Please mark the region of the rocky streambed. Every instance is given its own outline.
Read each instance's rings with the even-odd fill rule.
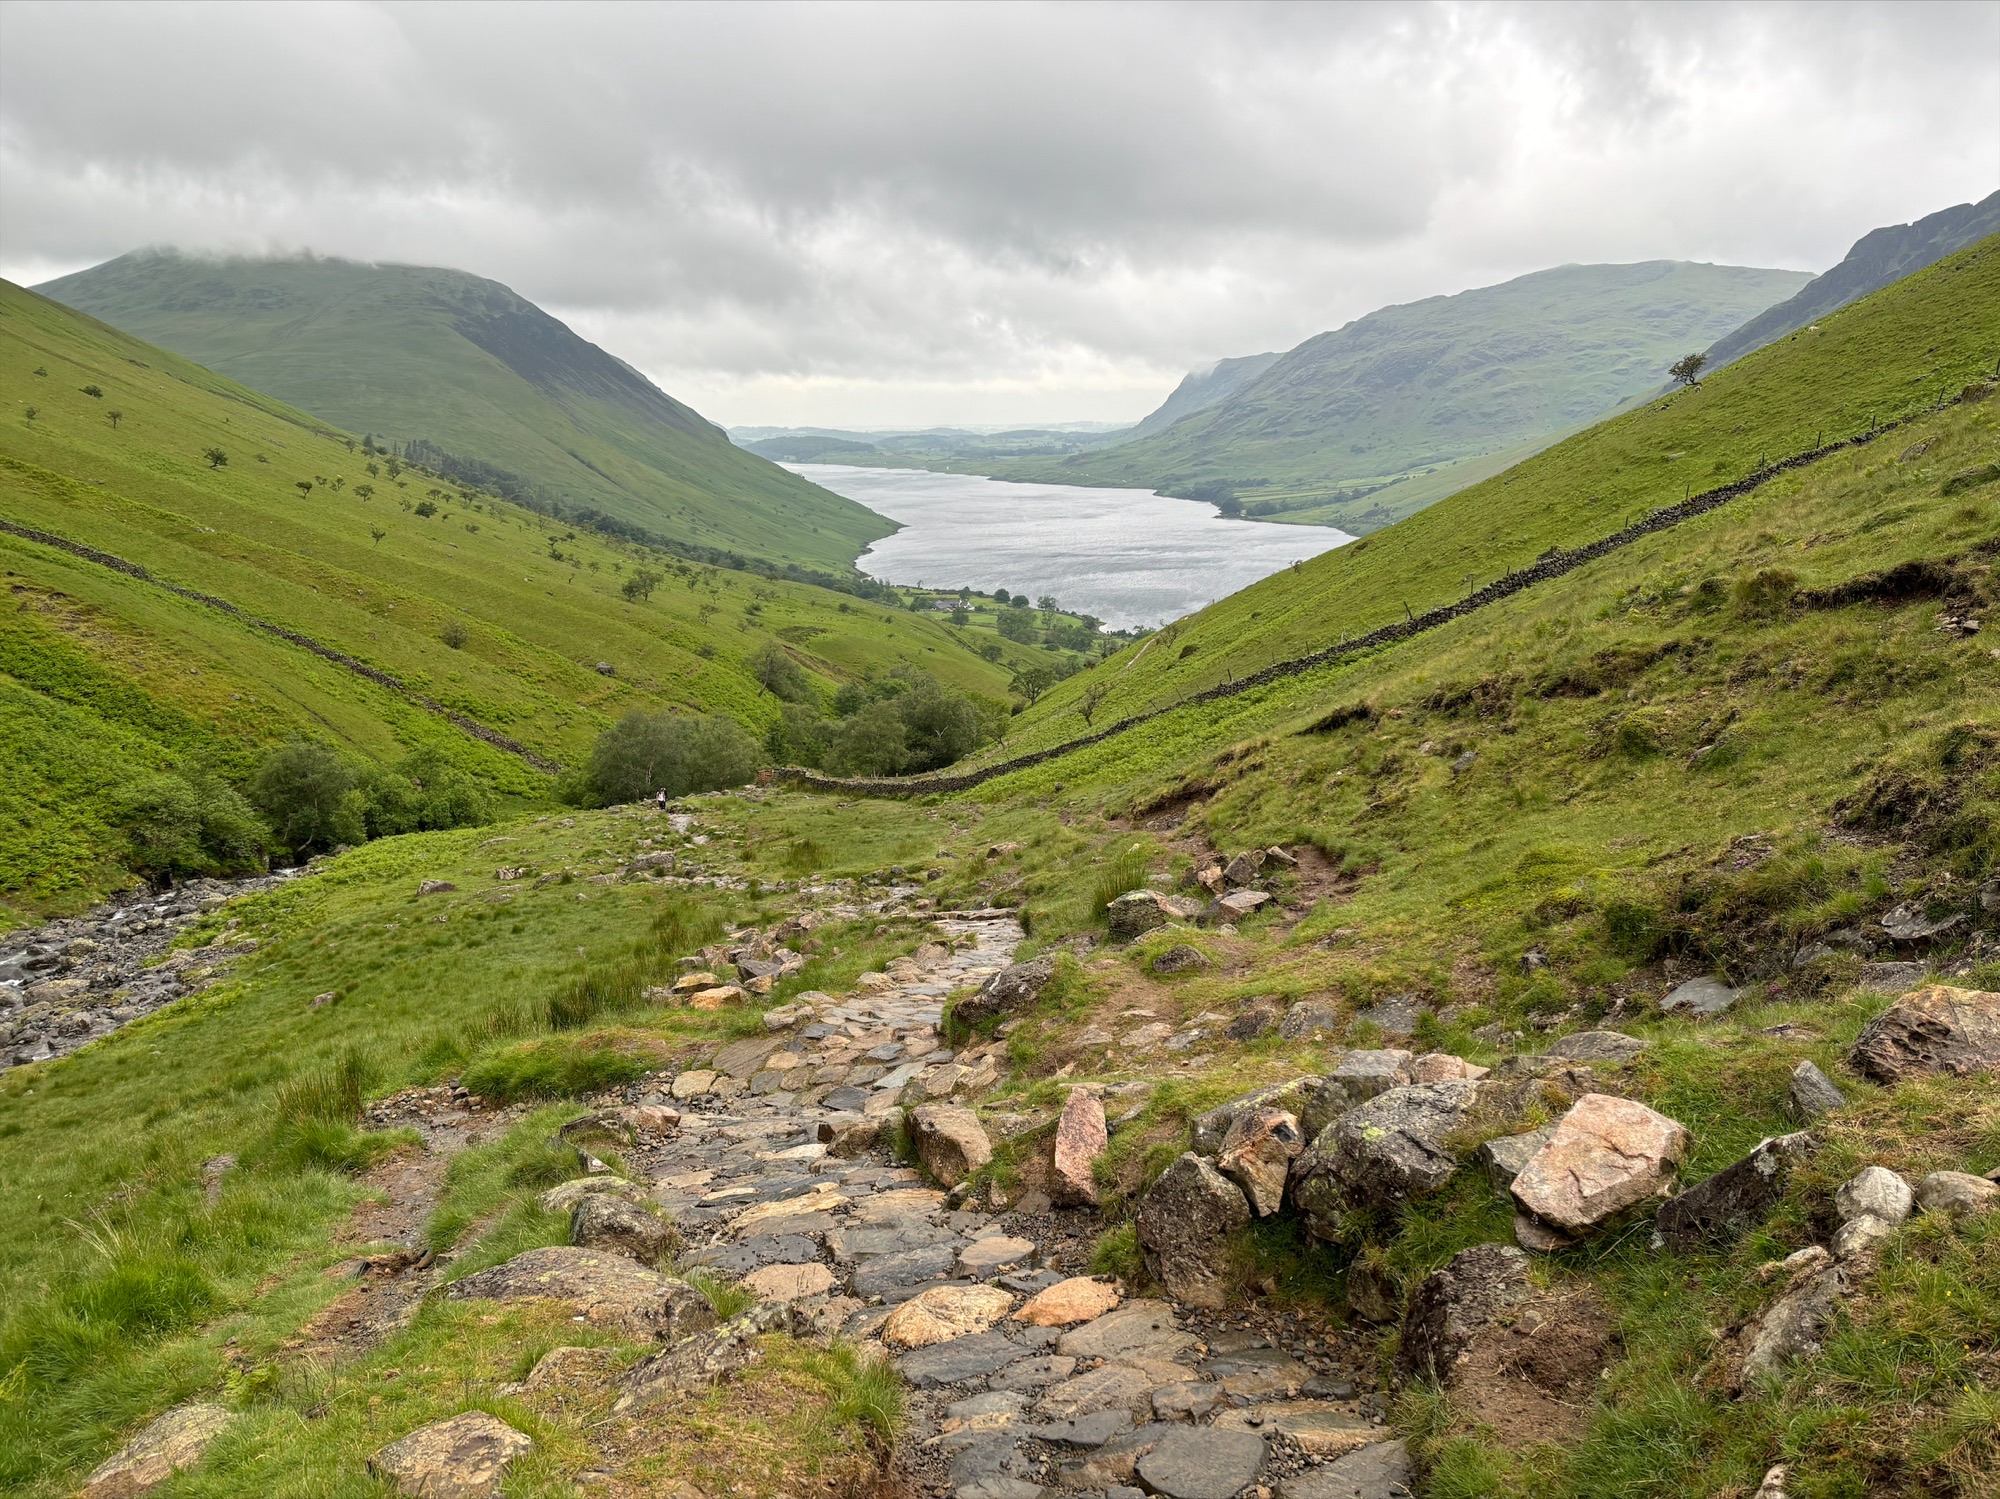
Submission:
[[[141,891],[37,928],[17,930],[0,939],[0,1070],[64,1055],[214,981],[229,961],[254,949],[252,940],[230,941],[227,935],[205,948],[172,950],[172,942],[193,922],[232,899],[272,888],[302,872],[286,870],[237,881],[193,880],[165,892]]]

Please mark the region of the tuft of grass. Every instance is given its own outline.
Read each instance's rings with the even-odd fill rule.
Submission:
[[[1143,845],[1135,845],[1118,851],[1095,871],[1092,884],[1091,907],[1093,917],[1102,918],[1111,902],[1132,891],[1143,887],[1146,883],[1150,865],[1150,850]]]
[[[360,1118],[364,1097],[372,1075],[372,1067],[357,1048],[350,1045],[333,1065],[308,1072],[282,1083],[274,1096],[274,1108],[281,1125],[295,1126],[350,1123]]]
[[[659,1064],[660,1054],[640,1038],[621,1033],[593,1032],[582,1035],[564,1035],[527,1040],[481,1058],[465,1070],[460,1081],[471,1092],[498,1102],[538,1099],[581,1098],[622,1083],[634,1081]]]
[[[1135,1224],[1129,1221],[1108,1228],[1099,1235],[1093,1247],[1089,1263],[1090,1274],[1119,1278],[1129,1286],[1136,1287],[1145,1282],[1144,1262]]]
[[[750,1309],[756,1302],[756,1294],[737,1282],[731,1281],[706,1268],[692,1267],[683,1270],[676,1268],[672,1273],[702,1294],[719,1320],[728,1320]]]

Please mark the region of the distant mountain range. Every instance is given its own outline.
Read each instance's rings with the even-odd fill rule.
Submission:
[[[694,547],[845,573],[864,546],[896,528],[880,517],[731,444],[725,433],[622,362],[500,283],[454,270],[320,258],[210,259],[148,249],[45,284],[41,293],[346,428],[390,442],[433,468],[543,508],[595,512],[653,537]]]
[[[1958,205],[1926,216],[1912,223],[1875,229],[1858,240],[1841,262],[1809,283],[1794,296],[1762,312],[1708,348],[1709,368],[1716,368],[1799,329],[1845,305],[1908,276],[1969,245],[2000,231],[2000,190],[1980,201]]]
[[[1250,356],[1189,377],[1131,439],[1062,458],[1013,461],[988,469],[998,477],[1146,488],[1222,504],[1256,518],[1330,524],[1358,533],[1377,529],[1660,386],[1673,359],[1699,349],[1809,282],[1807,273],[1654,260],[1634,265],[1563,266],[1488,287],[1379,310],[1279,355]]]

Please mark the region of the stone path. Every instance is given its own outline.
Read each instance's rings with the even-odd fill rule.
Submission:
[[[991,1083],[1002,1060],[990,1046],[954,1055],[938,1031],[945,996],[998,972],[1023,936],[1010,916],[986,912],[940,916],[937,939],[841,998],[809,994],[766,1017],[773,1033],[724,1045],[711,1061],[631,1096],[631,1104],[678,1110],[679,1122],[629,1155],[686,1240],[683,1262],[740,1281],[764,1303],[788,1303],[817,1331],[855,1338],[894,1360],[911,1390],[902,1475],[915,1491],[964,1499],[1031,1499],[1078,1494],[1216,1499],[1262,1491],[1282,1499],[1387,1499],[1407,1491],[1407,1461],[1336,1346],[1278,1318],[1232,1320],[1154,1300],[1131,1300],[1058,1259],[1075,1257],[1079,1223],[1055,1250],[1048,1219],[975,1212],[890,1156],[891,1135],[905,1104],[961,1099]]]

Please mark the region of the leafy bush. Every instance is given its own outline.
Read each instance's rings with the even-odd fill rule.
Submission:
[[[249,800],[269,820],[281,844],[299,856],[345,844],[358,844],[366,840],[365,801],[357,792],[357,774],[331,747],[315,741],[297,740],[267,753],[249,786]]]
[[[491,819],[492,811],[489,795],[477,780],[448,761],[441,751],[426,746],[411,753],[392,770],[374,767],[362,773],[359,787],[364,800],[364,824],[369,838],[480,825]]]
[[[930,674],[907,667],[899,667],[865,682],[844,684],[835,697],[834,710],[839,719],[829,732],[821,764],[841,775],[871,775],[927,771],[953,763],[995,736],[1004,712],[1000,707],[942,684]]]
[[[823,762],[827,751],[829,734],[826,722],[812,707],[799,703],[786,703],[766,733],[765,749],[774,763],[818,768]]]
[[[663,789],[669,797],[744,784],[754,776],[758,759],[756,746],[733,719],[723,716],[701,717],[634,710],[600,737],[591,754],[589,787],[601,806],[642,800]]]
[[[835,773],[845,775],[870,775],[893,774],[904,770],[909,762],[906,727],[896,702],[886,698],[868,704],[839,722],[831,731],[823,763]]]
[[[134,870],[153,879],[240,874],[263,868],[272,833],[247,802],[219,779],[197,772],[184,774],[164,773],[127,786],[114,798],[112,821],[127,833],[129,863]]]
[[[751,663],[753,673],[762,686],[784,702],[798,704],[810,703],[816,696],[810,679],[804,671],[783,648],[773,642],[765,645]]]
[[[1034,643],[1040,632],[1034,612],[1025,608],[1008,608],[999,614],[996,621],[996,628],[999,634],[1009,640],[1024,644]]]

